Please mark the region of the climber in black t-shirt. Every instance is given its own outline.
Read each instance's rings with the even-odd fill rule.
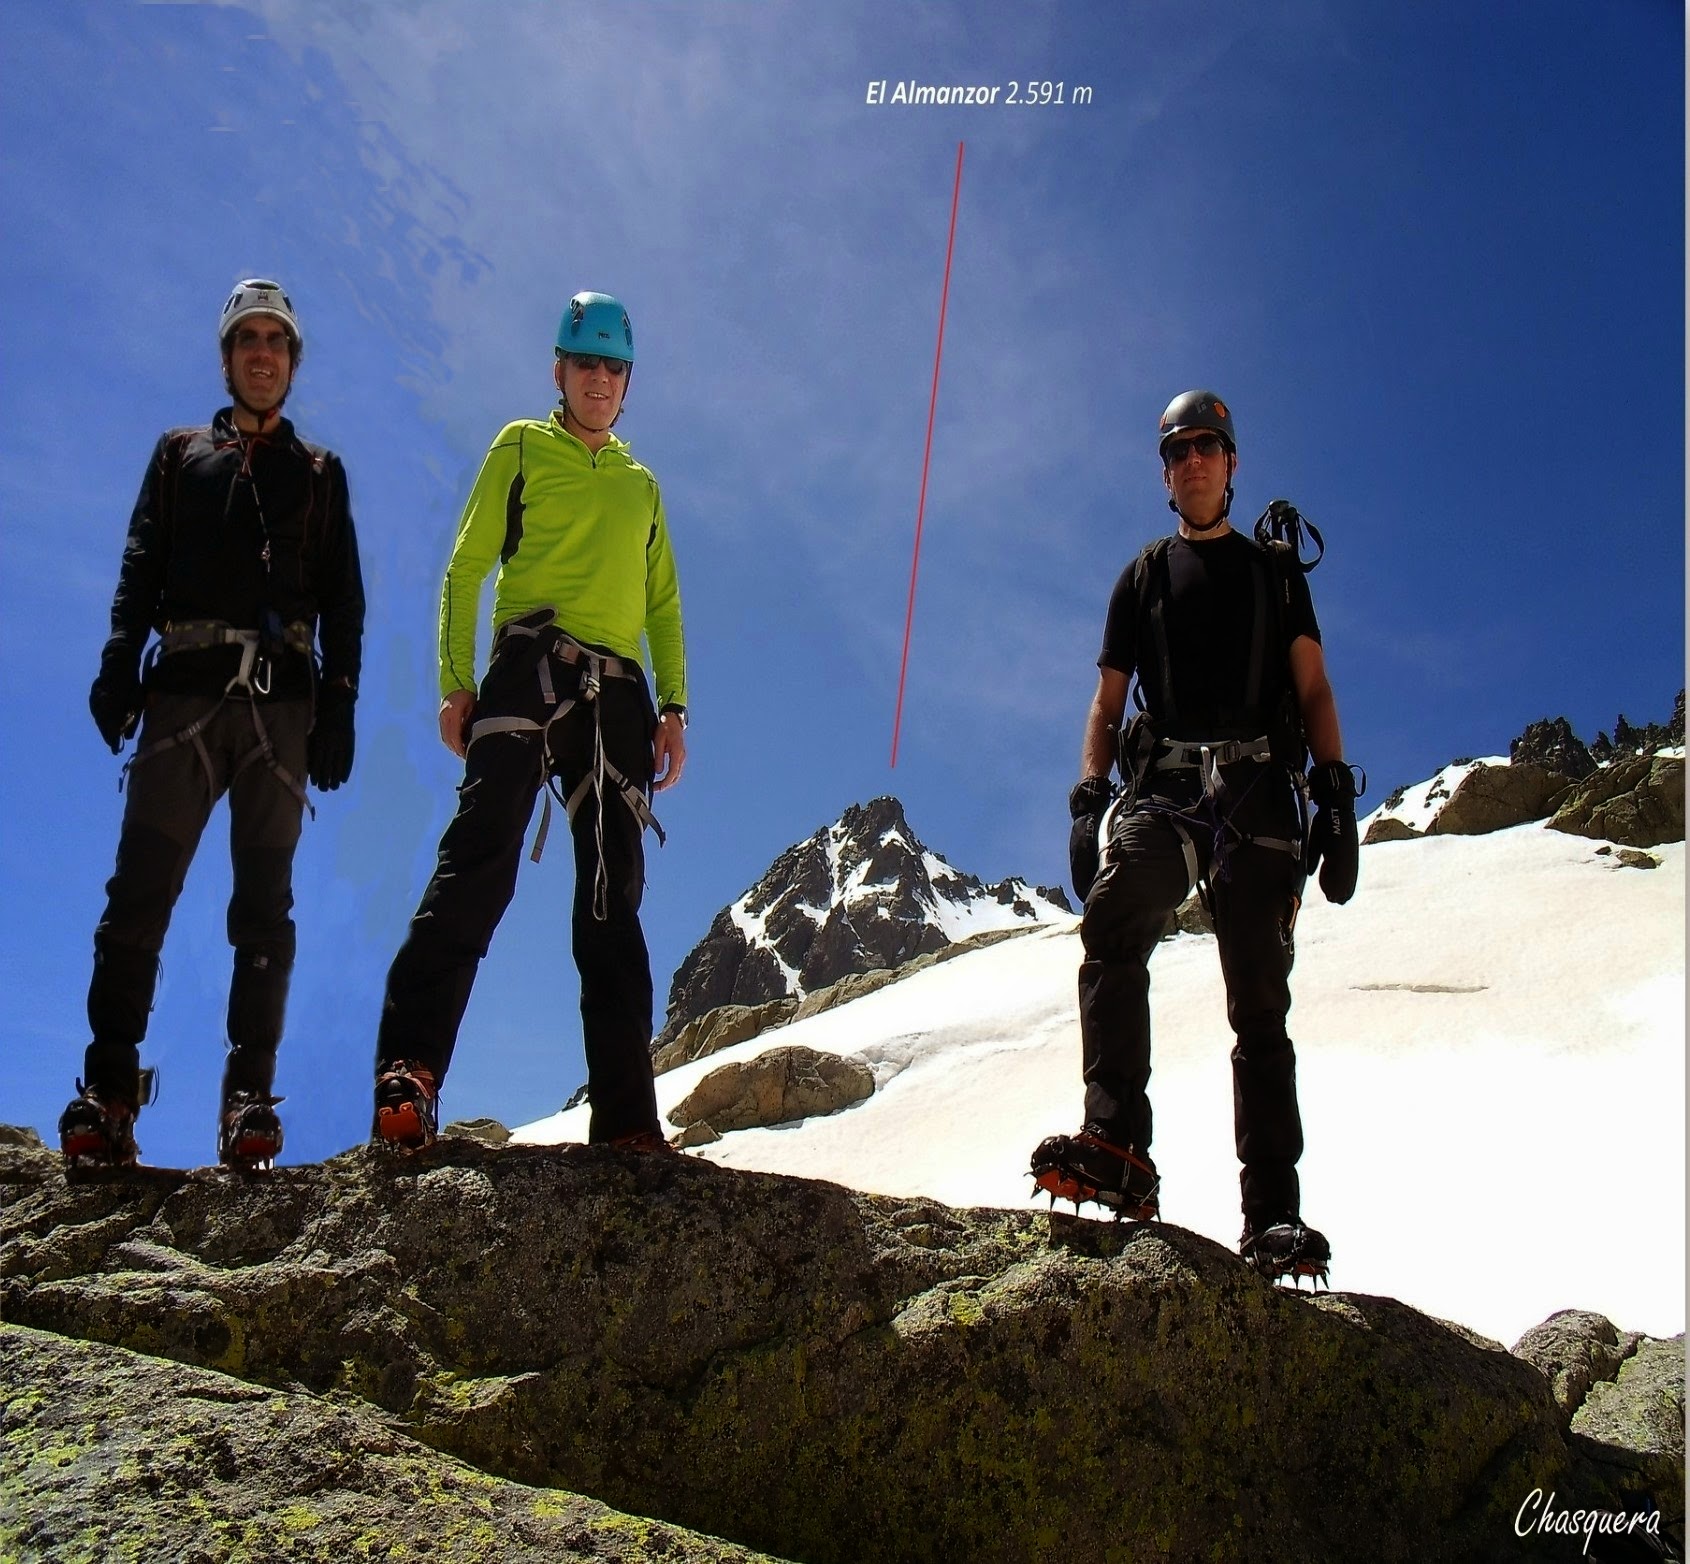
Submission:
[[[1229,527],[1219,536],[1199,541],[1177,534],[1167,543],[1164,612],[1175,705],[1183,725],[1199,737],[1245,700],[1252,641],[1254,588],[1263,563],[1260,545]],[[1130,676],[1140,656],[1138,617],[1141,596],[1162,586],[1156,551],[1148,550],[1124,571],[1111,596],[1098,666]],[[1284,628],[1287,645],[1304,635],[1318,648],[1322,641],[1305,576],[1299,571],[1287,571],[1284,584],[1290,589]],[[1264,694],[1276,699],[1290,683],[1290,667],[1279,663],[1264,670],[1273,687]],[[1139,578],[1153,570],[1159,578],[1148,586]]]
[[[1303,1148],[1292,1044],[1286,1032],[1294,924],[1306,878],[1317,866],[1327,899],[1342,903],[1354,893],[1357,868],[1354,776],[1344,761],[1338,716],[1305,575],[1291,552],[1235,532],[1228,521],[1237,456],[1230,409],[1210,391],[1192,391],[1171,402],[1159,425],[1163,479],[1180,528],[1146,548],[1123,573],[1112,593],[1082,755],[1082,778],[1070,796],[1074,882],[1085,901],[1079,986],[1086,1115],[1080,1134],[1049,1136],[1033,1153],[1036,1186],[1067,1199],[1098,1201],[1135,1220],[1159,1215],[1159,1176],[1151,1159],[1149,959],[1177,906],[1198,886],[1215,925],[1233,1034],[1234,1116],[1244,1218],[1241,1254],[1267,1277],[1325,1277],[1331,1251],[1324,1236],[1301,1222],[1297,1163]],[[1123,725],[1134,675],[1144,710]],[[1119,792],[1108,779],[1116,760],[1123,776]],[[1305,830],[1309,796],[1317,808]]]

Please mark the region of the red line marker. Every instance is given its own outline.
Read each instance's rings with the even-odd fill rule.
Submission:
[[[895,770],[913,619],[929,466],[943,346],[945,322],[965,143],[959,142],[938,327],[938,334],[918,505],[907,611],[892,740],[890,766]]]

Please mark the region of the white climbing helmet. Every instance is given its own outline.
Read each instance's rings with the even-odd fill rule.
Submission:
[[[302,333],[290,299],[278,282],[254,278],[238,282],[222,309],[218,331],[219,348],[227,348],[230,335],[240,322],[254,315],[269,315],[281,320],[291,340],[295,357],[299,357],[303,347]]]

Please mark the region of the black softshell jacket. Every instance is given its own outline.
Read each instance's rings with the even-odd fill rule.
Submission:
[[[332,451],[301,441],[286,418],[262,436],[242,435],[225,407],[207,427],[172,429],[159,438],[130,521],[103,666],[133,666],[149,635],[173,622],[216,620],[240,629],[262,630],[268,610],[281,626],[303,622],[316,633],[324,681],[359,681],[365,599],[344,467]],[[180,652],[158,660],[148,677],[149,688],[218,694],[239,666],[239,647]],[[312,672],[305,657],[294,652],[274,659],[269,699],[301,698],[311,693]]]

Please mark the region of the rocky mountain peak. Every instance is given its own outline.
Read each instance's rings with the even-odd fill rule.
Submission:
[[[1590,747],[1592,756],[1599,762],[1606,763],[1613,759],[1629,755],[1651,754],[1663,748],[1682,746],[1685,742],[1685,691],[1681,688],[1676,698],[1672,714],[1665,725],[1648,721],[1640,727],[1629,722],[1623,712],[1617,716],[1611,740],[1605,731],[1599,733]]]
[[[1548,771],[1573,780],[1581,780],[1596,770],[1596,763],[1587,747],[1576,735],[1565,716],[1533,722],[1510,744],[1509,755],[1511,765],[1535,764]]]
[[[800,997],[850,974],[891,968],[986,929],[1033,925],[1072,913],[1063,891],[1011,878],[989,885],[951,865],[919,841],[897,797],[885,795],[847,807],[838,820],[784,850],[749,890],[715,917],[706,936],[681,963],[670,990],[667,1021],[654,1046],[663,1046],[686,1022],[723,1004],[758,1004],[784,997]]]

